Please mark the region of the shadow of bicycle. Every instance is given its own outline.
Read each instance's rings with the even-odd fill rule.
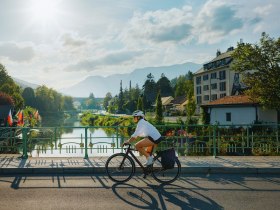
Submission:
[[[206,197],[206,196],[192,190],[176,185],[149,185],[145,188],[136,186],[129,184],[115,184],[112,186],[112,190],[117,197],[134,208],[145,209],[152,209],[156,210],[161,209],[179,208],[188,210],[189,209],[210,209],[220,210],[224,208],[211,199]]]

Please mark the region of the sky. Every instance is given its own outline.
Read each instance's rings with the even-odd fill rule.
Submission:
[[[135,69],[156,66],[166,66],[188,62],[202,64],[214,58],[217,50],[224,52],[230,46],[236,47],[237,42],[255,43],[259,41],[262,32],[268,33],[271,37],[278,38],[280,31],[279,17],[280,1],[276,0],[185,0],[37,0],[0,0],[0,63],[4,65],[10,76],[40,85],[44,84],[57,90],[74,85],[89,76],[105,76],[132,72]]]

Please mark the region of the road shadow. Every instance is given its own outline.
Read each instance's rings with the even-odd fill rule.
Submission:
[[[162,209],[164,210],[168,209],[165,202],[169,202],[176,206],[177,206],[181,209],[189,210],[194,209],[220,210],[224,209],[224,208],[213,200],[198,192],[188,188],[180,186],[181,185],[170,184],[168,185],[162,184],[158,186],[156,185],[150,185],[150,186],[157,194],[161,203]]]
[[[148,184],[147,186],[148,188],[142,188],[129,184],[115,184],[112,186],[112,190],[118,198],[122,200],[126,203],[135,208],[144,209],[160,209],[167,210],[169,205],[176,206],[182,209],[187,209],[185,210],[194,209],[207,209],[220,210],[225,209],[213,200],[199,193],[177,185],[154,185]],[[150,187],[156,193],[156,197],[147,191]],[[125,189],[126,190],[120,190]]]
[[[11,183],[10,187],[16,190],[21,189],[28,189],[53,188],[95,188],[110,189],[109,185],[109,181],[105,176],[95,175],[87,175],[75,174],[71,175],[55,174],[50,174],[48,175],[16,175],[12,181],[8,181],[0,179],[0,182],[4,182]],[[69,186],[68,183],[72,182],[77,179],[82,182],[82,179],[87,180],[91,180],[89,181],[93,183],[92,184],[87,186],[83,185]],[[33,182],[36,181],[41,184],[31,186],[27,183],[31,181]],[[46,183],[44,184],[41,183]]]
[[[130,184],[113,184],[112,189],[113,193],[120,199],[131,206],[132,207],[142,209],[151,209],[156,210],[160,209],[157,200],[146,190],[140,187],[135,186]],[[124,192],[121,190],[125,188]]]

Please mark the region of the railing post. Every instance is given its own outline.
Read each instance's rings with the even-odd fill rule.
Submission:
[[[57,127],[55,127],[54,139],[55,141],[55,150],[57,150]]]
[[[214,125],[213,136],[213,157],[216,158],[216,131],[217,125]]]
[[[23,153],[22,157],[23,159],[27,159],[28,158],[27,151],[27,136],[28,128],[22,128],[22,132],[23,142]]]
[[[276,130],[277,128],[276,133],[277,147],[277,155],[279,151],[279,140],[278,129],[278,125],[277,127]]]
[[[85,154],[84,159],[88,159],[88,153],[87,148],[88,150],[88,144],[87,146],[88,142],[87,139],[88,141],[87,136],[88,136],[87,133],[88,127],[86,127],[85,130]]]

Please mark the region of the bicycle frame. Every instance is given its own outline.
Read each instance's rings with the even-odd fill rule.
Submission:
[[[141,168],[142,168],[143,172],[146,172],[148,168],[142,165],[142,164],[138,159],[133,153],[132,151],[138,151],[134,149],[131,149],[131,144],[129,144],[128,148],[125,148],[126,152],[125,153],[125,157],[129,156],[129,153],[131,157],[138,163]],[[121,165],[123,165],[125,158],[124,158],[121,163]],[[152,148],[152,153],[153,151],[154,145]],[[155,157],[153,154],[152,155]]]

